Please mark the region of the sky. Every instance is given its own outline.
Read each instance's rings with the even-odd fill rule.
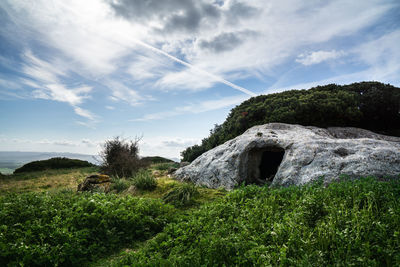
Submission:
[[[270,0],[67,0],[1,0],[0,8],[0,151],[72,152],[97,155],[104,141],[119,136],[128,140],[140,138],[139,148],[141,156],[158,155],[176,159],[186,147],[199,143],[215,125],[223,122],[233,107],[253,96],[293,89],[307,89],[313,86],[333,83],[346,84],[362,81],[378,81],[400,87],[400,2],[380,0],[349,1],[345,0]]]

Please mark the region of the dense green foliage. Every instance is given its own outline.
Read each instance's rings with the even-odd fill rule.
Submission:
[[[15,170],[14,173],[32,172],[53,169],[66,169],[79,168],[90,167],[95,166],[87,161],[84,161],[76,159],[71,159],[63,157],[55,157],[57,158],[53,158],[46,160],[42,160],[30,162]]]
[[[163,157],[157,156],[149,156],[147,157],[143,157],[142,160],[147,161],[148,161],[152,164],[163,163],[173,163],[174,161]]]
[[[194,201],[194,198],[199,195],[199,192],[196,186],[190,183],[184,183],[175,187],[169,191],[163,196],[163,200],[167,203],[170,203],[177,207],[183,207],[191,205]]]
[[[138,172],[133,179],[133,184],[137,189],[144,190],[152,190],[156,188],[157,186],[157,182],[153,175],[147,170],[142,170]]]
[[[225,121],[222,125],[216,125],[210,132],[209,137],[203,139],[201,145],[195,145],[186,149],[181,153],[184,161],[192,161],[203,153],[239,135],[252,126],[274,122],[278,122],[322,127],[337,126],[349,126],[362,128],[385,134],[400,136],[400,88],[377,82],[364,82],[341,86],[333,84],[312,88],[308,90],[294,90],[254,97],[233,108]]]
[[[400,185],[399,181],[381,182],[371,179],[364,179],[359,181],[347,181],[331,184],[325,188],[319,184],[301,187],[275,188],[251,186],[240,188],[230,193],[223,199],[204,206],[182,221],[169,224],[164,231],[151,240],[140,251],[128,253],[118,261],[120,265],[128,264],[135,266],[344,266],[400,266]]]
[[[140,139],[136,138],[133,142],[132,140],[128,141],[120,138],[121,137],[115,137],[114,139],[105,141],[103,145],[103,149],[100,154],[102,161],[101,168],[102,172],[111,176],[124,177],[130,177],[134,175],[139,169],[145,167],[148,163],[138,157],[139,149],[138,144]]]
[[[80,266],[85,263],[139,240],[148,239],[156,233],[161,231],[166,224],[173,219],[173,208],[165,204],[160,200],[123,197],[112,194],[78,194],[66,191],[55,194],[40,193],[11,194],[0,197],[0,266],[7,266],[7,264],[18,266]]]

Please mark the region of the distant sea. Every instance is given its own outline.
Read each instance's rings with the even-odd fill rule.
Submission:
[[[78,159],[88,161],[94,164],[99,164],[99,160],[98,156],[92,155],[74,153],[44,152],[30,152],[8,151],[0,151],[0,172],[3,174],[10,174],[16,169],[27,163],[32,162],[30,161],[44,160],[56,157],[64,157],[74,159]]]

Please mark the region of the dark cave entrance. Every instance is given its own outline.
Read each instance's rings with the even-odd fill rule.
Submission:
[[[261,185],[272,182],[281,163],[285,154],[285,150],[279,147],[272,146],[274,147],[259,148],[253,149],[249,151],[248,158],[248,172],[247,181],[245,181],[249,184],[256,184]]]

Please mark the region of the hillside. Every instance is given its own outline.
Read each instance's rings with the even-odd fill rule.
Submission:
[[[64,157],[78,159],[87,161],[94,164],[98,164],[97,159],[96,161],[95,156],[83,154],[75,153],[48,152],[31,152],[9,151],[0,151],[0,172],[4,174],[10,174],[16,169],[20,167],[25,164],[33,161],[44,160],[56,157]]]
[[[400,136],[400,88],[377,82],[361,82],[343,86],[334,84],[319,86],[306,90],[294,90],[259,96],[251,98],[232,109],[224,123],[213,128],[207,138],[203,139],[201,145],[196,145],[189,147],[181,153],[184,161],[192,161],[203,153],[241,134],[252,126],[274,122],[279,122],[309,126],[328,127],[335,126],[364,128],[382,134]]]
[[[33,172],[46,170],[53,169],[68,169],[77,168],[92,167],[96,166],[92,164],[87,161],[82,161],[82,160],[57,157],[55,158],[48,159],[46,160],[42,160],[30,162],[15,170],[14,173]]]

